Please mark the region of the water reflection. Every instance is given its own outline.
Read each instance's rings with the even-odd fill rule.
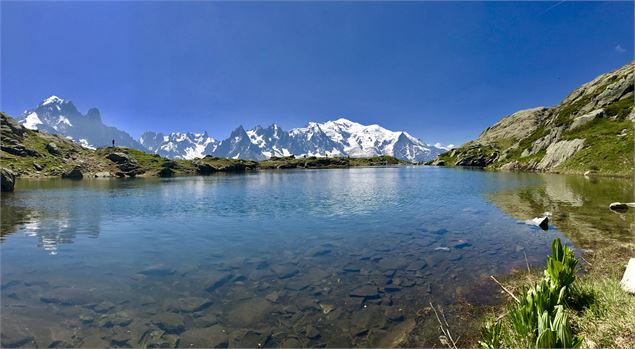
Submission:
[[[20,190],[2,199],[2,318],[3,346],[72,346],[95,347],[120,346],[257,346],[388,346],[414,323],[416,313],[431,302],[447,307],[459,303],[493,303],[498,292],[474,292],[474,285],[486,283],[489,276],[525,266],[525,254],[530,264],[543,264],[551,239],[562,234],[556,229],[546,232],[517,222],[517,218],[531,217],[550,209],[557,219],[566,222],[562,207],[583,209],[596,188],[557,177],[417,167],[406,168],[270,171],[240,175],[161,179],[20,182]],[[434,325],[411,344],[418,346],[440,346]],[[601,183],[598,190],[611,193],[613,186]]]
[[[520,219],[524,219],[539,216],[546,211],[553,212],[552,223],[571,239],[577,247],[593,248],[607,239],[624,242],[633,241],[633,210],[623,213],[617,213],[608,209],[610,202],[632,202],[634,197],[632,180],[619,178],[605,178],[540,174],[534,176],[540,179],[539,183],[516,189],[490,193],[488,197],[500,208],[505,212]]]

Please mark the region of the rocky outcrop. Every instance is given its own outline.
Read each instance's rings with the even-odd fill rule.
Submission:
[[[77,166],[76,166],[70,170],[67,171],[62,174],[62,178],[69,179],[82,179],[83,177],[83,175],[81,167]]]
[[[14,190],[15,182],[15,175],[12,171],[2,168],[0,168],[1,191],[4,192],[10,192]]]
[[[29,148],[22,144],[27,130],[11,118],[7,117],[5,113],[0,113],[1,128],[0,131],[2,135],[0,149],[10,154],[22,157],[28,156],[32,156],[36,157],[40,155],[37,151]]]
[[[108,160],[112,161],[120,171],[115,174],[120,177],[135,177],[140,174],[144,173],[137,161],[131,158],[126,154],[122,152],[112,152],[105,156]]]
[[[566,140],[557,142],[550,145],[549,146],[546,151],[546,155],[542,159],[536,166],[536,169],[541,170],[546,170],[557,166],[562,163],[568,159],[579,150],[584,146],[584,139],[575,139],[571,140]]]
[[[633,126],[632,122],[635,118],[633,107],[634,93],[633,93],[635,62],[631,62],[618,70],[602,75],[576,89],[559,104],[553,107],[542,107],[520,111],[506,117],[482,132],[478,138],[458,148],[440,155],[432,164],[485,167],[493,169],[584,173],[591,168],[597,168],[597,174],[624,175],[633,175]],[[611,135],[605,131],[615,129],[622,130]]]
[[[485,167],[493,163],[499,157],[499,152],[490,146],[484,145],[473,145],[467,147],[461,152],[456,156],[456,165],[459,166]]]
[[[60,151],[56,143],[52,142],[51,142],[46,145],[46,147],[47,151],[52,155],[60,155]]]

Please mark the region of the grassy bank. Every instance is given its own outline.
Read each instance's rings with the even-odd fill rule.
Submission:
[[[509,302],[485,317],[481,347],[564,347],[601,348],[605,347],[624,348],[635,348],[635,296],[628,294],[621,289],[619,283],[629,258],[633,256],[635,250],[633,244],[613,244],[582,255],[579,264],[577,259],[563,263],[574,267],[568,271],[566,266],[562,268],[553,261],[559,259],[551,257],[545,270],[533,270],[518,272],[505,279],[502,284],[509,296]]]

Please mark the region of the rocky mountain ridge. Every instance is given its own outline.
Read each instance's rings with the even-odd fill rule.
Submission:
[[[233,131],[228,138],[219,141],[209,136],[207,132],[197,133],[188,133],[174,132],[167,134],[146,131],[137,141],[125,132],[103,124],[99,111],[94,107],[83,116],[71,102],[52,95],[43,101],[35,108],[26,110],[17,120],[27,128],[62,135],[88,148],[110,146],[113,139],[119,145],[153,153],[173,159],[190,159],[201,158],[207,155],[219,157],[255,160],[263,160],[272,157],[290,156],[343,157],[367,157],[387,155],[412,162],[422,162],[432,159],[446,149],[433,145],[429,145],[406,132],[397,132],[386,129],[378,125],[363,125],[343,118],[323,123],[310,122],[304,127],[285,131],[275,124],[265,128],[260,126],[247,130],[240,126]]]
[[[633,109],[634,93],[633,95],[635,61],[614,71],[601,75],[576,89],[555,107],[541,107],[519,111],[507,116],[481,133],[478,138],[450,151],[444,153],[431,163],[437,165],[473,166],[493,169],[571,173],[595,173],[607,175],[633,176],[633,123],[635,116]]]

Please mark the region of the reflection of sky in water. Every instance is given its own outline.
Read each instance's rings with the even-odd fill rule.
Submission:
[[[369,168],[293,171],[264,171],[256,173],[166,179],[53,181],[20,181],[17,192],[2,197],[2,279],[39,287],[26,286],[15,309],[3,292],[4,314],[18,318],[25,327],[34,319],[48,315],[53,322],[76,320],[76,314],[65,314],[63,307],[53,312],[39,301],[39,297],[61,287],[93,290],[100,299],[116,304],[136,318],[144,320],[174,307],[173,302],[184,297],[212,297],[213,304],[206,312],[212,313],[232,331],[242,331],[234,309],[272,306],[278,313],[283,305],[317,302],[334,305],[338,312],[333,328],[322,328],[324,339],[341,337],[362,313],[350,303],[349,292],[360,285],[373,284],[381,289],[394,278],[399,290],[361,308],[382,313],[388,308],[402,309],[407,320],[429,302],[452,304],[459,298],[471,295],[474,284],[489,283],[488,275],[503,273],[514,267],[525,268],[525,253],[531,264],[543,264],[552,238],[562,235],[555,229],[544,231],[516,222],[551,210],[556,225],[568,233],[570,217],[579,217],[588,225],[599,226],[597,221],[583,219],[592,211],[607,210],[602,200],[615,197],[627,202],[629,198],[620,181],[586,181],[577,177],[485,172],[456,169],[416,167],[408,168]],[[233,284],[212,294],[205,290],[210,274],[226,272],[236,276]],[[344,345],[371,346],[375,343],[371,336],[347,338]],[[303,324],[322,320],[319,306],[317,311],[301,311]],[[282,319],[272,315],[260,321],[279,333]],[[139,298],[150,294],[157,303],[141,306]],[[600,221],[621,229],[618,216]],[[263,298],[278,291],[280,299],[275,305]],[[378,325],[376,335],[380,339],[395,323],[385,328]],[[277,277],[294,268],[298,269],[291,277]],[[77,322],[76,327],[89,331],[91,327]],[[346,265],[359,272],[344,272]],[[471,298],[482,302],[487,295]]]

